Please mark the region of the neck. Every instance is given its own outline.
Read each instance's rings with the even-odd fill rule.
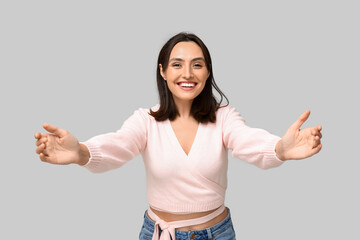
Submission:
[[[179,118],[190,118],[192,117],[191,114],[192,101],[175,101],[176,106],[179,114]]]

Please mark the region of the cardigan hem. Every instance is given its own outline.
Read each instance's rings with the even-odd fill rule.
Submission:
[[[187,214],[197,212],[204,212],[212,210],[217,208],[224,204],[224,199],[220,199],[216,201],[199,203],[200,202],[184,204],[178,203],[162,203],[152,200],[154,201],[149,201],[149,204],[153,209],[166,212],[180,214]]]

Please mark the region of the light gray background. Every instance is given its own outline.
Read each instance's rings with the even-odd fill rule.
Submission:
[[[262,128],[281,136],[290,124],[307,108],[313,111],[306,126],[323,125],[323,149],[321,153],[307,160],[289,162],[278,168],[264,171],[237,159],[229,158],[229,187],[227,193],[226,205],[230,207],[238,239],[359,239],[359,150],[359,96],[358,92],[360,53],[359,18],[359,3],[346,0],[264,1],[181,1],[73,1],[0,1],[1,150],[0,185],[1,189],[0,208],[0,239],[137,239],[147,205],[144,168],[140,156],[119,169],[102,174],[94,174],[77,166],[55,166],[41,162],[35,152],[34,132],[42,130],[42,123],[47,122],[69,130],[81,141],[98,134],[117,130],[128,116],[139,107],[151,107],[157,103],[155,79],[156,60],[159,50],[168,38],[181,31],[192,31],[203,39],[212,54],[215,79],[230,101],[246,119],[250,126]]]

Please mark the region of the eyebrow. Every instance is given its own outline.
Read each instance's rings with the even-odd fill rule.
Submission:
[[[196,57],[198,58],[195,58],[191,60],[192,62],[197,61],[204,61],[205,63],[205,59],[201,57]],[[173,58],[168,62],[177,61],[183,62],[184,60],[181,58]]]

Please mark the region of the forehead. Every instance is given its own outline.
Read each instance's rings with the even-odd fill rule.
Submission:
[[[191,59],[200,57],[204,58],[202,50],[196,43],[192,42],[178,42],[173,48],[170,55],[170,59],[174,58]]]

